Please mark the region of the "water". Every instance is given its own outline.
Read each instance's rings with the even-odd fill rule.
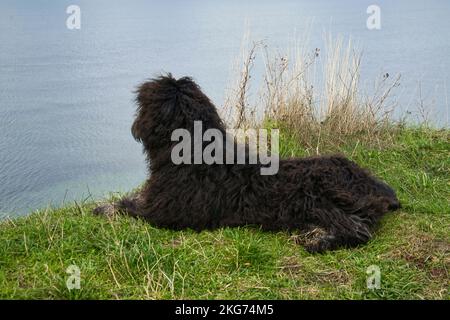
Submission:
[[[162,71],[171,71],[175,76],[192,75],[219,107],[223,101],[232,63],[238,54],[243,36],[249,28],[253,39],[265,39],[272,47],[284,49],[290,45],[295,34],[302,34],[310,25],[311,48],[323,47],[323,30],[354,39],[364,51],[363,81],[372,80],[382,72],[402,73],[402,84],[395,94],[403,110],[416,111],[417,83],[421,83],[424,97],[435,109],[434,121],[448,125],[448,103],[450,64],[450,4],[447,0],[421,1],[378,1],[381,11],[382,30],[370,31],[366,28],[367,8],[373,2],[360,0],[336,1],[181,1],[49,1],[0,0],[0,212],[17,215],[50,205],[60,205],[65,201],[89,197],[98,198],[110,192],[124,192],[145,180],[146,170],[141,148],[131,137],[130,128],[134,111],[133,91],[138,83]],[[66,7],[75,3],[81,7],[81,30],[66,29]]]

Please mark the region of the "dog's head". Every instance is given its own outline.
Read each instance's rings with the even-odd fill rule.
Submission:
[[[184,77],[177,80],[170,73],[166,76],[161,76],[144,83],[138,87],[136,100],[138,105],[135,120],[132,127],[132,134],[135,139],[143,143],[146,148],[150,147],[154,148],[158,146],[169,145],[171,134],[174,130],[182,128],[192,131],[194,121],[202,121],[205,129],[210,128],[224,129],[223,123],[218,115],[215,107],[194,81],[188,77]]]

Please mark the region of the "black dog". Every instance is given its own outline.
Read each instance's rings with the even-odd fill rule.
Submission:
[[[204,131],[213,127],[226,135],[225,127],[214,106],[191,78],[186,77],[176,80],[170,74],[145,83],[139,86],[137,98],[138,107],[135,121],[132,127],[132,133],[136,140],[142,141],[149,165],[150,177],[140,192],[124,198],[113,205],[100,206],[94,212],[103,214],[116,210],[145,219],[156,226],[178,230],[187,228],[198,230],[249,225],[259,226],[264,230],[322,230],[320,236],[306,244],[306,249],[312,253],[344,247],[353,247],[368,241],[376,224],[386,212],[397,209],[400,205],[395,193],[390,187],[373,176],[353,162],[341,156],[326,156],[280,160],[278,173],[274,175],[260,175],[261,164],[174,164],[171,159],[171,150],[178,143],[170,138],[174,129],[183,128],[193,133],[194,121],[202,121]]]

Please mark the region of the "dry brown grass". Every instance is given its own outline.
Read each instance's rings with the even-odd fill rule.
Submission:
[[[391,91],[399,85],[400,76],[394,77],[384,74],[374,85],[374,90],[370,96],[360,92],[360,81],[361,53],[355,49],[350,41],[346,44],[342,38],[334,39],[328,37],[324,51],[317,48],[309,51],[299,45],[288,53],[275,52],[262,42],[255,42],[251,45],[244,46],[237,74],[226,99],[224,111],[227,124],[234,128],[248,128],[271,124],[294,136],[306,149],[318,154],[331,146],[338,147],[350,139],[384,145],[389,140],[395,128],[392,116],[395,105],[390,98]],[[262,54],[264,66],[262,81],[258,81],[253,75],[257,54]],[[259,92],[250,99],[250,90],[256,84],[259,88]]]

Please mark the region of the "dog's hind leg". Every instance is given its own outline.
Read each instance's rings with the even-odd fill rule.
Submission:
[[[361,198],[357,203],[354,204],[354,208],[351,212],[352,215],[355,215],[367,222],[367,223],[372,230],[377,226],[383,215],[390,211],[398,209],[401,206],[396,198],[382,197],[370,196]]]
[[[366,243],[371,237],[370,229],[366,220],[355,215],[348,215],[338,208],[326,209],[313,209],[312,216],[316,224],[325,231],[321,236],[308,243],[306,243],[305,248],[308,252],[321,252],[336,249],[340,247],[354,247],[360,244]]]

